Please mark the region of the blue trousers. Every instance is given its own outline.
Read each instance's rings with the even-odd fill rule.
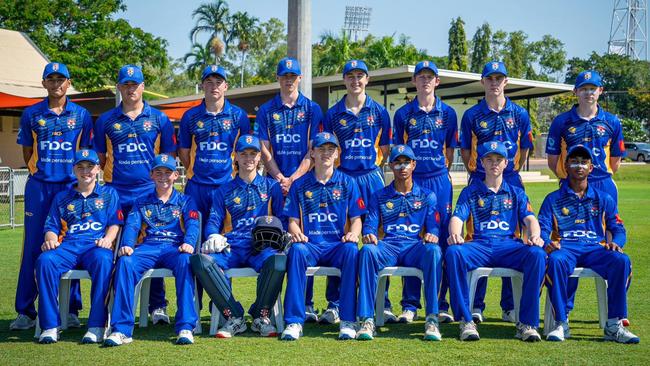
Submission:
[[[191,179],[187,181],[184,193],[193,198],[199,211],[202,215],[202,224],[203,222],[202,232],[205,233],[205,227],[207,224],[212,204],[212,193],[219,188],[219,185],[208,185],[196,183]],[[201,239],[202,243],[206,239],[204,233]]]
[[[175,332],[177,333],[183,330],[193,330],[198,319],[194,303],[194,279],[189,260],[191,254],[185,253],[180,253],[177,246],[169,244],[145,243],[136,247],[132,255],[119,257],[116,265],[115,276],[115,293],[111,324],[113,332],[120,332],[131,338],[135,319],[134,310],[134,299],[135,287],[145,271],[154,268],[166,268],[172,270],[176,283],[177,306]]]
[[[63,273],[76,268],[87,270],[92,280],[91,293],[91,304],[88,322],[88,327],[105,327],[107,316],[106,300],[109,289],[113,265],[113,252],[108,249],[97,247],[94,242],[74,242],[64,241],[58,248],[44,252],[38,258],[35,265],[37,282],[39,291],[38,304],[39,321],[41,329],[49,329],[61,326],[58,301],[60,277]]]
[[[35,301],[39,293],[34,274],[36,261],[41,253],[41,246],[44,240],[44,225],[55,195],[60,192],[69,188],[72,183],[49,183],[41,181],[30,176],[26,183],[25,189],[24,240],[15,298],[15,311],[19,314],[26,315],[33,319],[37,317]],[[70,306],[70,313],[77,314],[82,307],[79,280],[74,280],[71,287]]]
[[[632,271],[630,259],[626,254],[608,250],[598,243],[584,243],[563,241],[561,249],[553,251],[549,256],[546,283],[550,296],[556,321],[566,321],[568,314],[568,280],[575,267],[585,267],[590,268],[597,273],[607,281],[608,313],[608,318],[627,318],[627,306],[626,291],[630,283]]]
[[[520,322],[535,327],[539,326],[539,298],[544,279],[546,260],[546,253],[541,247],[524,245],[522,241],[500,237],[489,240],[477,240],[458,245],[452,245],[448,247],[445,255],[447,272],[450,283],[450,301],[456,320],[472,321],[471,310],[469,306],[469,295],[468,272],[479,267],[501,267],[514,269],[523,273],[523,285],[519,316]]]
[[[340,302],[339,309],[340,318],[345,321],[355,321],[356,309],[356,289],[358,248],[356,242],[330,242],[314,243],[309,242],[305,243],[294,243],[288,252],[287,265],[287,286],[284,304],[284,317],[287,324],[296,323],[303,324],[305,320],[305,305],[306,271],[307,267],[318,265],[336,267],[341,271]]]
[[[377,245],[367,244],[362,247],[359,253],[358,265],[359,281],[359,291],[357,305],[357,315],[360,319],[372,318],[375,312],[375,296],[378,280],[378,274],[383,268],[393,266],[402,266],[415,267],[423,271],[424,279],[424,288],[426,304],[426,314],[438,314],[438,289],[442,274],[441,257],[441,248],[435,244],[426,244],[422,242],[394,243],[380,240]]]
[[[155,188],[153,182],[152,182],[141,185],[135,185],[131,186],[127,185],[121,185],[110,183],[108,184],[116,190],[120,199],[120,205],[126,219],[136,199],[141,196],[149,193]],[[149,309],[148,309],[150,313],[156,309],[168,306],[165,297],[164,279],[151,279],[151,285]]]

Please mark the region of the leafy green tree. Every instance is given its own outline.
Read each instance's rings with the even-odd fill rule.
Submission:
[[[624,141],[634,142],[636,141],[641,142],[645,142],[650,140],[649,136],[646,129],[644,129],[644,124],[642,120],[634,118],[622,118],[621,122],[623,129]]]
[[[527,35],[522,31],[517,31],[509,33],[506,45],[506,50],[503,61],[504,61],[508,70],[508,75],[511,77],[515,77],[520,78],[525,77],[528,70],[529,63],[531,59],[530,57],[529,50],[526,43]]]
[[[506,46],[508,37],[508,33],[502,30],[498,30],[493,33],[491,42],[492,46],[490,54],[490,60],[504,60],[506,52]]]
[[[566,52],[564,49],[564,43],[548,34],[543,36],[542,40],[533,42],[529,45],[529,49],[533,56],[536,60],[540,67],[541,76],[547,76],[552,80],[557,80],[556,77],[550,77],[550,75],[563,71],[567,63],[566,58]]]
[[[452,70],[464,71],[468,71],[468,44],[464,28],[465,22],[459,17],[451,21],[451,26],[449,30],[449,34],[448,41],[449,45],[448,58],[449,59],[448,68]]]
[[[492,32],[489,23],[483,23],[483,25],[476,30],[471,42],[471,55],[470,60],[471,64],[470,71],[476,73],[481,73],[484,65],[490,61],[490,57]]]

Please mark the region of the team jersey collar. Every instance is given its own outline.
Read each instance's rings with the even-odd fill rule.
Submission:
[[[562,195],[568,195],[578,197],[577,195],[570,186],[569,183],[568,179],[564,180],[560,188]],[[595,199],[595,194],[594,189],[590,186],[592,185],[588,185],[587,190],[583,198],[588,198]]]
[[[257,174],[256,175],[256,176],[250,184],[256,187],[258,187],[262,184],[264,179],[261,175]],[[245,186],[249,185],[249,184],[237,175],[236,175],[234,179],[235,184],[237,184],[237,186]]]
[[[147,117],[151,115],[151,108],[149,104],[145,101],[143,101],[144,106],[142,111],[134,120],[134,121],[141,117]],[[126,117],[130,120],[131,120],[123,111],[122,107],[122,103],[115,108],[116,113],[119,115]]]
[[[80,192],[73,188],[73,190],[75,198],[86,198],[95,197],[100,195],[102,189],[100,184],[98,183],[100,182],[96,182],[93,191],[86,197],[83,196]],[[75,188],[79,185],[75,182],[74,186]]]
[[[574,122],[586,121],[587,120],[579,116],[577,110],[579,105],[575,104],[571,109],[571,117]],[[598,111],[595,117],[588,121],[601,120],[605,120],[604,111],[601,107],[602,106],[598,105]]]
[[[232,107],[230,103],[227,98],[226,100],[224,97],[224,104],[221,112],[217,113],[217,115],[226,114],[230,114],[232,109]],[[212,116],[212,114],[207,111],[206,103],[205,102],[205,97],[201,102],[202,113],[205,115],[209,115]]]
[[[305,105],[307,100],[307,98],[300,92],[299,91],[298,96],[296,102],[292,108],[296,108],[296,107]],[[275,108],[280,108],[285,106],[282,101],[280,93],[277,93],[273,99],[273,103]]]
[[[50,114],[56,116],[58,116],[56,114],[49,109],[49,97],[45,97],[42,102],[42,113],[45,114]],[[73,107],[69,97],[67,95],[66,97],[66,101],[63,109],[61,115],[68,114],[73,112]]]
[[[411,192],[405,193],[405,194],[400,192],[396,190],[394,180],[389,186],[391,197],[407,197],[415,195],[420,195],[421,191],[421,189],[414,181]]]
[[[339,101],[335,106],[337,111],[338,112],[347,112],[348,110],[345,104],[345,100],[347,96],[347,94],[346,93]],[[366,99],[364,105],[361,109],[362,110],[370,107],[373,102],[372,98],[366,92]]]
[[[484,114],[492,113],[498,113],[491,109],[489,107],[484,97],[480,102],[479,105],[481,109]],[[505,97],[506,101],[503,109],[499,112],[498,111],[499,114],[504,112],[507,111],[511,111],[513,108],[513,104],[509,97]]]
[[[342,173],[337,170],[339,169],[334,169],[334,171],[332,177],[324,184],[318,181],[316,177],[315,170],[316,169],[312,169],[311,172],[311,180],[316,183],[322,185],[326,186],[331,185],[338,183],[342,181]]]
[[[166,203],[163,203],[158,197],[155,189],[155,187],[149,195],[148,196],[148,200],[147,198],[148,203],[164,204],[166,205],[173,204],[177,204],[180,199],[180,195],[176,189],[173,189],[172,193],[169,199]]]
[[[504,178],[501,185],[499,189],[496,193],[489,189],[486,185],[483,180],[478,180],[473,183],[482,195],[489,194],[498,194],[503,192],[507,193],[511,193],[511,188]]]
[[[437,96],[435,96],[435,101],[433,107],[433,109],[429,112],[424,112],[424,111],[420,109],[418,100],[416,96],[409,104],[412,111],[415,112],[421,111],[423,113],[432,113],[438,111],[438,112],[442,111],[442,103],[441,99]]]

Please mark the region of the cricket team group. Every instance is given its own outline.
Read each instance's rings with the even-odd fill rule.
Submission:
[[[607,280],[607,319],[603,339],[623,343],[640,343],[629,329],[626,294],[631,278],[631,261],[624,251],[626,232],[617,207],[617,187],[612,179],[625,153],[621,122],[597,103],[604,84],[597,70],[580,72],[575,82],[576,105],[552,121],[546,146],[549,167],[560,179],[559,188],[547,195],[537,215],[530,203],[519,172],[534,144],[528,112],[504,95],[509,76],[503,62],[488,62],[480,75],[485,97],[465,112],[459,125],[456,112],[434,93],[441,80],[436,65],[430,61],[418,62],[411,78],[418,95],[396,111],[392,119],[385,107],[366,94],[370,71],[362,59],[346,62],[342,75],[347,93],[324,114],[319,106],[299,92],[301,72],[298,60],[286,57],[276,66],[280,92],[258,109],[254,126],[245,111],[227,101],[228,75],[220,65],[207,66],[200,77],[204,100],[184,113],[177,133],[166,115],[143,101],[144,75],[136,64],[120,68],[116,84],[122,103],[93,121],[89,112],[65,96],[72,82],[67,66],[59,62],[45,65],[42,84],[49,96],[23,111],[17,140],[30,173],[25,190],[25,236],[15,301],[17,316],[9,328],[22,331],[40,325],[39,343],[57,343],[60,333],[59,278],[70,269],[85,269],[92,279],[88,328],[81,342],[118,346],[133,342],[135,288],[147,269],[169,268],[176,279],[175,343],[194,344],[193,333],[200,319],[195,300],[207,292],[222,320],[215,336],[227,339],[248,330],[244,308],[233,296],[227,270],[251,266],[258,274],[256,299],[249,309],[251,329],[263,336],[298,341],[305,322],[340,324],[339,339],[372,340],[375,335],[375,309],[382,309],[385,322],[412,322],[417,319],[424,287],[424,340],[441,341],[440,323],[458,322],[461,341],[480,340],[477,324],[482,323],[487,281],[481,278],[471,305],[468,272],[480,267],[505,267],[523,273],[520,304],[515,308],[511,279],[503,278],[500,304],[504,321],[515,323],[516,339],[539,342],[540,292],[545,285],[550,296],[555,323],[546,332],[547,341],[563,341],[570,336],[569,320],[578,281],[570,277],[576,267],[588,267]],[[400,316],[393,314],[388,292],[376,298],[379,271],[395,265],[420,269],[422,278],[404,276]],[[327,308],[320,315],[313,306],[313,279],[305,270],[314,266],[335,267],[341,275],[327,277]],[[170,323],[163,279],[151,279],[149,314],[153,323]],[[449,171],[458,148],[470,180],[452,207],[452,184]],[[78,280],[72,282],[67,326],[80,327],[78,315],[82,305]],[[273,307],[286,279],[282,330],[273,319]],[[175,189],[178,157],[188,180],[183,194]],[[383,166],[388,166],[394,179],[386,186]],[[104,184],[97,182],[102,171]]]

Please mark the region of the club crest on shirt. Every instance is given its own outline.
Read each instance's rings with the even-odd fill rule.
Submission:
[[[180,210],[176,209],[175,208],[172,212],[172,216],[175,218],[179,218],[180,216]]]
[[[436,119],[434,124],[435,128],[439,129],[443,127],[443,120],[439,118]]]
[[[346,125],[347,127],[347,121],[344,119],[340,119],[339,122],[341,125],[345,127]]]
[[[341,190],[337,189],[333,189],[332,194],[332,195],[335,200],[339,200],[341,197]]]
[[[76,125],[76,120],[72,118],[71,118],[67,120],[67,127],[70,129],[74,129]]]
[[[114,130],[119,131],[121,130],[121,124],[119,123],[114,123],[113,126]]]
[[[599,137],[601,137],[605,135],[606,134],[606,130],[604,126],[600,125],[596,126],[596,132]]]
[[[143,129],[148,132],[149,131],[152,129],[152,125],[151,121],[144,121],[143,124]]]
[[[281,117],[280,116],[278,113],[273,113],[272,118],[274,119],[272,120],[279,121]]]
[[[561,211],[564,216],[568,216],[570,212],[570,211],[567,207],[563,207],[561,210]]]
[[[312,199],[313,195],[314,194],[310,191],[305,191],[305,193],[304,194],[307,199]]]
[[[47,124],[46,120],[42,119],[41,119],[37,121],[38,125],[42,127],[43,127]]]
[[[486,129],[488,127],[488,123],[485,121],[481,121],[479,124],[480,127],[484,129]]]
[[[266,193],[260,193],[260,199],[263,201],[267,201],[268,197],[268,194]]]
[[[450,214],[452,211],[452,207],[451,203],[447,203],[446,207],[445,208],[447,213]]]
[[[484,207],[485,205],[485,201],[483,199],[479,198],[478,202],[477,202],[479,207]]]
[[[388,210],[392,210],[394,208],[394,204],[390,201],[387,201],[385,205]]]
[[[198,129],[202,129],[204,126],[204,122],[202,121],[198,121],[197,123],[197,127]]]
[[[241,204],[241,198],[237,196],[233,198],[233,202],[237,205]]]
[[[303,111],[301,111],[297,113],[297,119],[299,120],[303,120],[305,117],[305,112]]]
[[[71,203],[72,204],[67,205],[67,210],[70,211],[74,211],[75,209],[75,205]]]
[[[593,216],[598,216],[599,212],[599,211],[598,207],[594,205],[595,206],[592,206],[590,210],[590,214]]]
[[[503,207],[508,210],[512,209],[513,205],[512,199],[510,198],[506,198],[501,202],[503,203]]]
[[[413,205],[414,209],[416,209],[416,210],[421,208],[422,206],[422,202],[420,201],[415,201]]]
[[[367,122],[369,126],[373,126],[375,124],[374,117],[371,115],[370,114],[367,118]]]
[[[411,118],[409,121],[409,123],[413,126],[415,126],[417,124],[417,120],[415,118]]]
[[[223,121],[223,129],[226,130],[230,130],[232,126],[232,121],[228,119],[224,120]]]
[[[571,134],[575,134],[577,129],[575,128],[577,127],[570,127],[569,129],[568,127],[568,132]]]
[[[104,200],[102,199],[96,199],[95,202],[95,207],[98,209],[102,209],[104,206]]]
[[[515,127],[515,124],[513,119],[512,118],[508,118],[507,120],[506,118],[506,124],[507,128],[512,129]]]

